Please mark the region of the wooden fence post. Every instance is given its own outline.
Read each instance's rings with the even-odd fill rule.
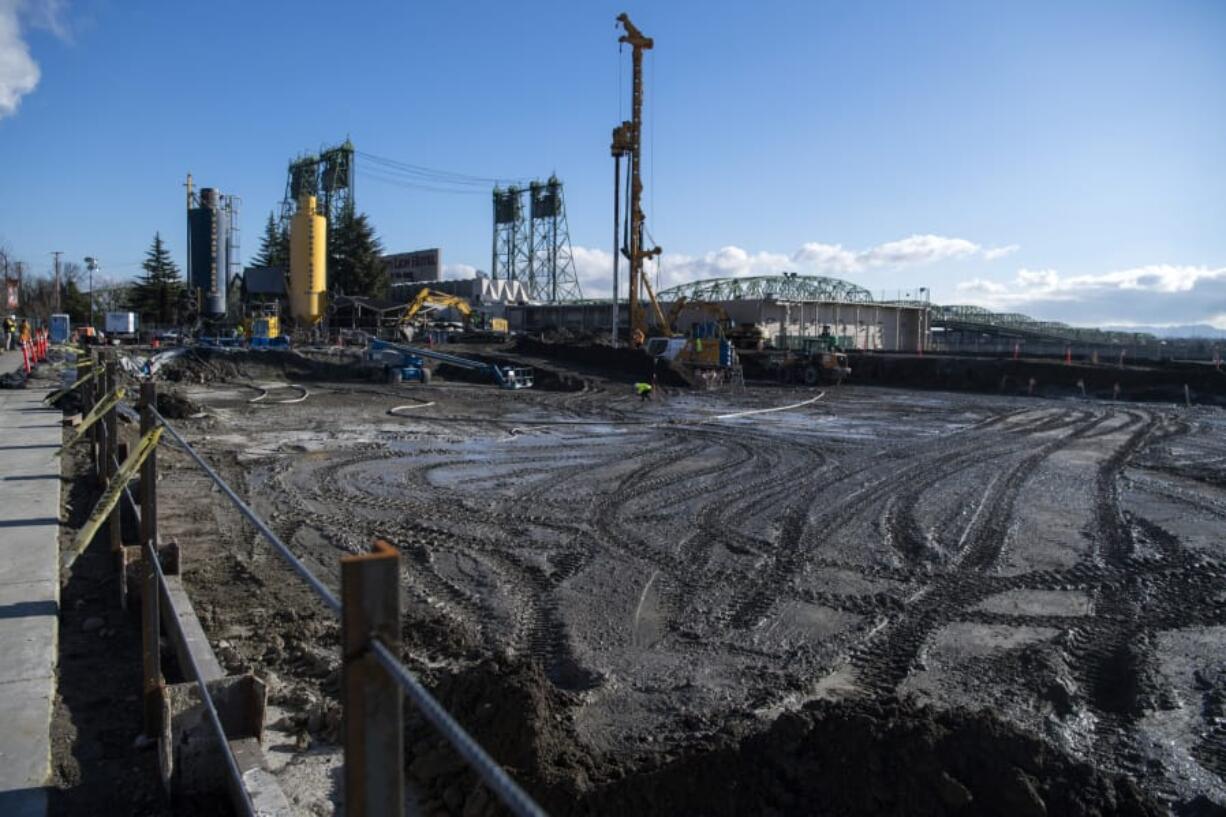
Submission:
[[[403,690],[370,651],[371,638],[378,638],[395,656],[400,654],[400,553],[380,540],[371,553],[341,558],[342,620],[342,685],[345,799],[346,817],[404,817]]]
[[[144,567],[142,590],[143,706],[145,736],[158,740],[162,732],[163,694],[163,680],[160,665],[160,632],[159,587],[154,561],[157,557],[156,450],[150,452],[142,464],[140,481],[141,505],[141,544]],[[156,405],[156,385],[150,381],[141,383],[141,438],[154,427],[156,422],[152,413]]]

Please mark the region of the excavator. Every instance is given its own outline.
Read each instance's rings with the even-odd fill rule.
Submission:
[[[466,332],[474,323],[481,328],[496,332],[506,333],[509,327],[505,318],[488,318],[483,314],[475,312],[467,300],[463,298],[423,287],[408,305],[399,322],[402,334],[412,335],[414,320],[425,306],[439,308],[453,308],[460,313]]]

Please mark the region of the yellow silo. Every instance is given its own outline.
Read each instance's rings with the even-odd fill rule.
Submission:
[[[325,217],[316,213],[316,197],[304,194],[300,198],[297,212],[291,220],[290,239],[290,290],[289,295],[291,316],[302,326],[311,326],[319,322],[324,313],[327,281],[326,272],[327,221]]]

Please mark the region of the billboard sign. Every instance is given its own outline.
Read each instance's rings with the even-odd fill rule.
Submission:
[[[382,258],[387,266],[391,285],[437,281],[441,279],[442,266],[441,261],[441,250],[436,248],[388,255]]]

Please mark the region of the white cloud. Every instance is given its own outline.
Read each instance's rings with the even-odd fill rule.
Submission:
[[[1008,289],[1006,285],[996,282],[980,278],[975,278],[967,281],[960,282],[956,287],[959,292],[964,292],[973,294],[977,293],[996,294],[1004,293]]]
[[[800,249],[795,252],[791,258],[798,263],[807,264],[815,268],[833,273],[844,273],[854,271],[859,265],[856,253],[848,250],[840,245],[827,244],[815,242],[810,242],[802,245]]]
[[[1134,267],[1098,273],[1066,276],[1053,269],[1019,269],[1010,283],[975,278],[957,285],[960,300],[997,311],[1021,312],[1040,319],[1059,320],[1076,324],[1157,325],[1205,323],[1217,326],[1226,325],[1226,267],[1163,264]]]
[[[1016,252],[1020,249],[1020,245],[1015,244],[1011,244],[1002,247],[990,248],[983,251],[983,256],[985,260],[991,261],[1008,256]]]
[[[23,23],[46,29],[62,39],[67,39],[68,32],[64,22],[64,0],[0,0],[0,119],[15,114],[22,98],[33,91],[38,85],[41,75],[40,68],[31,56],[23,31]]]
[[[926,264],[945,259],[972,256],[981,252],[981,248],[968,240],[931,235],[913,235],[904,239],[885,243],[861,253],[858,259],[863,265],[874,267],[886,266],[891,267]]]
[[[475,277],[478,271],[476,267],[466,264],[453,264],[443,263],[442,276],[443,280],[468,279]]]
[[[951,259],[979,257],[989,261],[1003,257],[1017,251],[1020,247],[1015,244],[997,248],[987,248],[965,239],[926,234],[916,234],[905,238],[888,242],[860,251],[848,250],[841,245],[812,242],[804,244],[793,256],[793,260],[811,265],[816,271],[834,274],[846,274],[874,268],[895,268],[923,265]]]
[[[1019,286],[1034,288],[1056,289],[1059,284],[1059,274],[1053,269],[1030,270],[1022,267],[1016,274],[1016,280]],[[1006,291],[1007,287],[1001,285],[1000,291]]]
[[[988,250],[968,240],[932,235],[914,235],[859,251],[846,248],[839,244],[808,242],[790,254],[768,251],[751,252],[733,244],[701,255],[665,254],[659,263],[659,285],[661,289],[710,278],[773,275],[788,271],[846,277],[872,269],[892,268],[897,269],[934,263],[938,261],[972,257],[997,258],[1017,250],[1017,245]],[[612,261],[610,252],[577,246],[573,250],[578,275],[585,297],[607,297],[611,292]],[[646,264],[654,287],[656,280],[656,266],[654,261]],[[624,294],[626,265],[624,259],[621,264],[621,290]]]
[[[22,37],[21,24],[18,13],[23,3],[19,0],[0,0],[0,119],[15,113],[22,97],[34,90],[40,79],[39,67],[31,57],[26,43]]]

